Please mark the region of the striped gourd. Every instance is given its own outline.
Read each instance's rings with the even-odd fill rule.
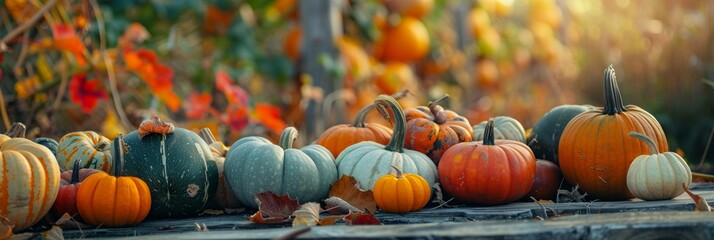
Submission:
[[[60,167],[63,171],[71,169],[75,160],[80,159],[83,163],[82,168],[87,168],[98,169],[107,172],[112,172],[112,160],[110,152],[111,145],[111,141],[105,137],[93,131],[79,131],[66,134],[60,139],[57,151],[57,157]]]
[[[141,130],[129,133],[124,139],[126,146],[124,157],[123,175],[137,177],[145,181],[151,191],[152,203],[149,218],[157,219],[195,216],[203,211],[215,193],[218,183],[217,167],[210,149],[206,143],[194,132],[181,128],[175,128],[171,125],[170,131],[157,128],[148,130],[147,134],[140,137]],[[148,124],[170,124],[159,121],[157,117],[142,123],[141,129]]]
[[[45,147],[24,138],[13,138],[0,134],[0,216],[8,219],[14,226],[13,231],[17,232],[31,227],[46,215],[55,201],[59,190],[60,172],[55,156]]]

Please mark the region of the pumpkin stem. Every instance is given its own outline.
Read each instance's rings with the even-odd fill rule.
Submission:
[[[627,111],[622,102],[621,95],[617,82],[614,68],[610,64],[606,69],[604,73],[604,86],[605,102],[605,106],[603,110],[603,114],[612,115]]]
[[[26,134],[26,126],[22,123],[18,122],[14,122],[5,134],[6,135],[9,137],[14,138],[24,138]]]
[[[279,144],[280,147],[284,149],[288,149],[292,148],[294,141],[297,137],[298,136],[298,132],[296,128],[292,127],[289,127],[284,129],[280,137]]]
[[[404,153],[404,142],[406,134],[405,135],[406,119],[404,113],[401,107],[397,101],[391,96],[382,94],[377,97],[374,104],[380,104],[385,105],[391,109],[394,116],[395,124],[392,137],[390,141],[385,148],[385,149],[390,151]]]
[[[403,173],[400,169],[393,165],[389,165],[396,171],[396,178],[402,178],[404,177]]]
[[[124,144],[123,137],[120,133],[115,139],[113,142],[112,148],[113,164],[114,164],[113,175],[116,177],[120,177],[123,169],[124,159],[124,148],[123,150]]]
[[[363,128],[366,126],[365,122],[368,114],[371,110],[375,108],[375,104],[369,104],[361,109],[357,114],[352,124],[350,125],[353,127],[358,127]]]
[[[637,132],[633,131],[629,131],[629,136],[637,138],[646,142],[647,145],[649,146],[651,154],[654,155],[659,153],[659,151],[656,143],[648,136],[642,133]]]
[[[147,135],[152,133],[161,134],[169,134],[174,132],[176,127],[171,123],[161,121],[158,116],[154,116],[149,119],[143,121],[140,125],[138,130],[140,139]]]
[[[82,160],[78,158],[77,158],[73,166],[73,170],[70,181],[70,184],[75,184],[79,182],[79,173],[80,167]]]
[[[434,117],[434,122],[438,124],[442,124],[447,121],[444,111],[443,107],[437,104],[449,98],[448,94],[445,95],[435,100],[428,103],[428,106],[431,112]]]
[[[483,146],[484,145],[495,145],[494,128],[494,122],[493,118],[489,118],[489,119],[484,130]]]
[[[199,134],[204,141],[209,145],[210,145],[215,142],[216,142],[216,140],[212,132],[209,128],[204,128],[200,130]]]

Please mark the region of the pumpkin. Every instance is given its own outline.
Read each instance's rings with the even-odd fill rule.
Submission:
[[[177,218],[197,215],[203,211],[214,195],[218,186],[218,172],[216,163],[209,147],[196,133],[182,128],[174,128],[172,123],[162,122],[157,116],[142,122],[139,129],[128,134],[124,139],[128,148],[125,154],[124,175],[138,177],[147,183],[151,192],[152,204],[149,218]]]
[[[666,152],[660,153],[658,148],[654,141],[649,137],[643,134],[635,132],[630,132],[629,135],[643,141],[649,146],[650,154],[640,155],[633,160],[627,172],[627,187],[634,196],[644,200],[662,200],[675,198],[684,192],[683,186],[688,188],[692,181],[692,173],[686,161],[679,155],[673,152]]]
[[[388,143],[391,138],[392,130],[386,126],[376,123],[364,123],[369,113],[375,108],[375,104],[369,104],[358,112],[352,124],[342,124],[331,127],[321,134],[315,143],[323,146],[329,150],[333,156],[338,156],[347,147],[363,141],[373,141],[382,144]]]
[[[643,109],[633,105],[623,106],[619,89],[617,83],[614,69],[610,65],[605,71],[604,84],[605,106],[579,114],[571,120],[563,131],[559,144],[558,153],[558,160],[562,171],[567,181],[574,185],[579,185],[581,189],[595,199],[606,200],[617,200],[628,199],[633,197],[627,187],[626,180],[628,168],[633,160],[638,156],[647,153],[647,145],[638,140],[627,136],[631,130],[643,133],[652,139],[660,150],[667,151],[668,147],[665,135],[660,125],[654,117]]]
[[[225,179],[224,170],[225,157],[228,149],[221,141],[217,141],[209,128],[204,128],[200,130],[200,136],[208,145],[213,155],[213,159],[216,163],[218,176],[219,177],[217,190],[212,200],[220,207],[224,209],[234,209],[239,208],[242,206]]]
[[[51,151],[53,155],[57,156],[57,150],[59,146],[59,143],[55,140],[51,138],[41,137],[37,138],[36,138],[33,140],[34,142],[46,147]]]
[[[382,176],[390,173],[392,165],[399,168],[404,172],[417,174],[426,179],[430,186],[436,182],[437,178],[437,174],[436,165],[425,155],[417,151],[406,149],[404,147],[406,118],[401,108],[394,98],[387,95],[381,95],[376,98],[375,104],[386,105],[391,111],[395,121],[392,137],[387,146],[371,141],[366,141],[355,144],[347,148],[337,157],[336,162],[339,176],[346,175],[354,177],[357,181],[362,189],[372,190],[376,181]]]
[[[523,143],[511,140],[495,140],[494,131],[494,122],[491,118],[486,125],[483,141],[460,143],[452,147],[444,153],[438,167],[440,181],[444,191],[450,194],[457,199],[466,203],[492,205],[508,203],[520,199],[529,192],[534,183],[536,171],[536,159],[531,150]]]
[[[420,88],[419,83],[412,69],[408,64],[399,62],[388,62],[376,68],[374,77],[372,81],[379,91],[381,93],[392,95],[397,93],[402,90],[407,89],[413,93],[418,93]]]
[[[121,134],[113,141],[113,146],[112,150],[115,166],[111,175],[101,172],[91,175],[80,184],[77,194],[77,207],[81,217],[87,223],[94,226],[111,227],[121,227],[135,225],[146,219],[152,204],[152,199],[149,187],[145,182],[138,178],[127,176],[122,176],[122,171],[124,159],[124,145]]]
[[[78,214],[77,203],[76,205],[77,196],[77,192],[82,181],[86,180],[86,178],[95,173],[102,172],[101,170],[91,169],[80,169],[82,160],[78,160],[74,162],[73,169],[62,172],[60,176],[60,183],[59,192],[56,200],[52,207],[51,211],[55,217],[60,217],[66,213],[72,216]]]
[[[325,147],[313,144],[300,149],[291,148],[298,133],[294,127],[288,127],[282,132],[278,145],[273,144],[265,138],[256,136],[241,138],[231,146],[226,157],[225,166],[225,176],[234,193],[243,204],[252,208],[257,208],[259,204],[253,199],[256,194],[269,191],[282,195],[286,194],[303,202],[320,201],[327,196],[331,184],[337,180],[337,172],[332,155]]]
[[[446,110],[438,104],[449,96],[447,95],[429,103],[428,106],[419,106],[414,108],[410,108],[404,111],[406,119],[406,138],[404,144],[406,148],[418,151],[425,154],[437,165],[443,153],[450,147],[461,142],[467,142],[472,140],[473,132],[472,127],[467,119],[450,110]]]
[[[399,22],[393,25],[389,24],[385,27],[380,37],[376,40],[374,56],[381,60],[388,62],[392,61],[399,62],[410,62],[417,61],[425,57],[429,50],[430,41],[428,31],[423,23],[419,20],[413,17],[403,16]]]
[[[536,174],[533,186],[532,186],[530,191],[524,197],[533,197],[538,200],[556,200],[558,190],[561,184],[563,178],[560,170],[558,166],[552,162],[545,160],[538,159],[536,162]],[[531,201],[529,198],[525,201]]]
[[[519,141],[519,142],[526,143],[526,136],[525,131],[523,127],[520,122],[513,118],[506,116],[500,116],[493,118],[495,126],[494,127],[494,135],[495,139],[499,139]],[[487,124],[487,121],[484,121],[474,126],[473,125],[474,141],[482,141],[484,137],[484,130]]]
[[[48,149],[25,138],[15,138],[0,133],[0,216],[4,217],[14,226],[12,231],[17,232],[27,229],[36,223],[48,213],[56,199],[59,190],[60,180],[60,171],[56,158]]]
[[[93,131],[79,131],[66,134],[60,139],[57,151],[57,158],[59,162],[59,165],[62,170],[67,170],[73,166],[75,160],[80,159],[84,164],[81,168],[89,168],[98,169],[107,172],[111,172],[112,168],[111,148],[110,150],[111,141],[105,137]]]
[[[393,166],[391,167],[396,170],[396,174],[388,174],[381,177],[376,181],[373,191],[373,195],[378,207],[385,212],[398,213],[403,213],[420,210],[429,202],[431,195],[431,187],[424,178],[416,174],[405,174],[397,168]]]
[[[527,138],[527,143],[538,159],[542,159],[554,162],[557,166],[559,164],[558,157],[558,148],[562,133],[568,123],[577,115],[586,111],[594,109],[595,107],[588,105],[562,105],[554,108],[548,112],[536,122]]]

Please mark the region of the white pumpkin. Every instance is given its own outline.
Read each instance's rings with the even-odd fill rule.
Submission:
[[[652,139],[643,134],[635,132],[630,132],[630,136],[638,138],[646,142],[651,151],[651,155],[639,155],[630,165],[627,176],[627,184],[628,188],[633,195],[644,200],[660,200],[671,199],[680,195],[684,192],[683,186],[688,187],[692,181],[692,173],[687,163],[677,153],[669,152],[659,153],[657,146]]]

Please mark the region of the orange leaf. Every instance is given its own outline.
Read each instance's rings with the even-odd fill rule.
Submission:
[[[176,130],[172,123],[166,122],[161,121],[157,116],[152,116],[151,118],[143,121],[140,123],[138,131],[140,140],[144,136],[152,133],[161,134],[167,134],[172,133]]]
[[[340,220],[343,219],[343,216],[337,215],[333,215],[335,216],[328,216],[324,217],[319,220],[318,225],[324,226],[331,225]]]
[[[291,217],[266,217],[268,218],[263,217],[263,215],[260,210],[254,214],[249,217],[249,220],[254,223],[263,224],[268,224],[281,223],[288,222],[290,218]]]
[[[254,195],[254,199],[258,204],[259,211],[265,213],[268,217],[273,218],[289,218],[300,206],[297,200],[290,198],[287,194],[279,196],[272,192],[265,192]]]
[[[149,86],[151,92],[164,102],[172,111],[177,111],[180,107],[181,100],[173,91],[173,77],[174,73],[172,69],[165,65],[160,63],[155,53],[152,51],[144,49],[139,49],[138,51],[130,50],[125,50],[123,57],[127,70],[133,71],[143,79]]]
[[[261,124],[271,131],[277,135],[280,135],[287,125],[280,117],[280,109],[269,104],[265,103],[259,103],[255,105],[255,109],[256,115]]]
[[[107,98],[107,94],[100,88],[100,81],[96,79],[87,79],[86,73],[78,73],[73,76],[69,84],[68,89],[70,96],[70,100],[74,103],[82,106],[82,111],[86,113],[92,112],[99,102],[101,100]]]
[[[76,35],[72,26],[68,24],[55,24],[53,27],[53,47],[58,50],[67,51],[73,54],[77,59],[81,67],[86,61],[83,54],[85,50],[85,47],[80,38]]]
[[[188,97],[183,106],[185,111],[186,117],[192,119],[200,119],[204,118],[207,113],[211,112],[212,108],[211,106],[212,98],[211,93],[200,93],[192,92]]]
[[[228,74],[224,71],[218,71],[215,76],[216,84],[217,89],[223,93],[226,97],[229,104],[234,105],[245,105],[248,101],[248,96],[247,92],[237,85],[233,85],[233,81]]]
[[[343,218],[347,225],[382,225],[381,221],[375,217],[374,216],[373,214],[359,213],[351,213],[349,214]]]
[[[377,208],[376,202],[374,198],[373,194],[371,190],[366,191],[359,188],[358,182],[351,176],[346,175],[342,175],[342,177],[334,183],[331,187],[329,194],[330,197],[337,197],[341,199],[360,210],[372,213],[376,212]]]
[[[711,212],[712,210],[705,198],[702,197],[689,191],[687,185],[683,184],[684,191],[693,199],[695,203],[695,207],[694,211],[697,212],[701,211],[704,212]]]

